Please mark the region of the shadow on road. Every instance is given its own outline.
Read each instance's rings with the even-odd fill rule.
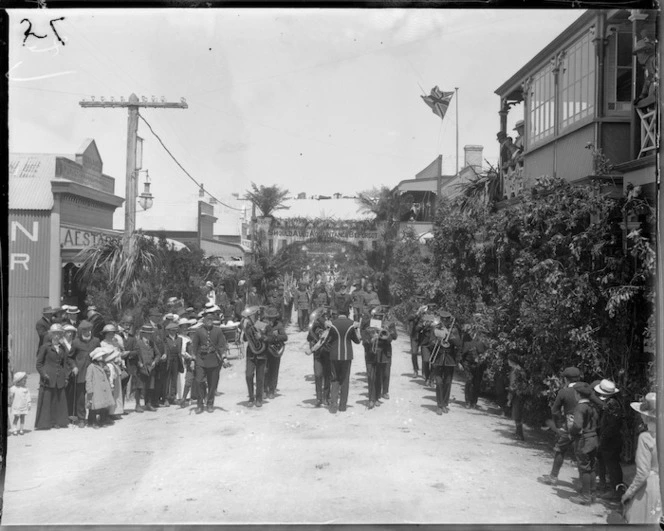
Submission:
[[[427,409],[434,413],[437,411],[437,405],[423,404],[421,404],[420,407]],[[435,398],[434,396],[434,400],[435,402]]]
[[[309,374],[304,376],[304,380],[308,382],[312,382],[315,381],[315,376],[311,374]]]

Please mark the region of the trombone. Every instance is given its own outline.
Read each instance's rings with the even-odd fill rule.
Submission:
[[[432,349],[429,362],[433,366],[438,359],[440,355],[441,349],[448,349],[450,346],[449,340],[455,323],[455,317],[454,317],[451,324],[449,329],[447,329],[443,326],[442,328],[434,328],[434,335],[436,336],[436,340]]]

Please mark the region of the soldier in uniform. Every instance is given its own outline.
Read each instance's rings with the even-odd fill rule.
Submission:
[[[574,417],[569,432],[574,441],[574,448],[581,484],[580,496],[570,497],[570,502],[582,505],[589,505],[594,501],[595,479],[595,466],[598,443],[597,431],[599,416],[598,410],[591,404],[590,399],[593,390],[587,382],[580,382],[573,387],[577,401],[577,405],[574,411]]]
[[[260,334],[256,327],[256,323],[258,320],[258,310],[250,310],[249,313],[245,313],[242,337],[247,343],[246,356],[246,371],[245,373],[249,399],[248,407],[262,407],[263,397],[263,393],[265,385],[264,381],[266,369],[267,346],[264,342],[262,349],[258,351],[254,349],[259,346],[254,344],[249,339],[249,335],[254,334]],[[255,388],[254,385],[254,374],[255,376]]]
[[[314,366],[314,373],[316,397],[316,407],[329,404],[330,390],[330,364],[329,341],[325,341],[313,354]],[[307,338],[309,342],[310,349],[317,343],[324,332],[326,328],[326,322],[332,314],[328,309],[323,307],[312,312],[313,320],[311,324]]]
[[[331,387],[331,398],[330,411],[333,413],[346,411],[349,388],[350,373],[353,356],[353,350],[352,343],[359,344],[361,340],[359,330],[351,319],[342,314],[335,319],[329,322],[330,334]]]
[[[459,362],[459,356],[462,346],[462,340],[457,327],[452,325],[452,315],[448,312],[443,310],[439,313],[442,323],[446,329],[443,331],[447,337],[435,337],[433,350],[438,344],[438,352],[435,358],[431,363],[432,375],[436,384],[437,410],[438,415],[449,412],[449,402],[454,372],[455,368]],[[435,331],[431,332],[436,336]],[[435,354],[434,350],[431,354]]]
[[[206,396],[206,408],[211,414],[214,410],[214,401],[219,379],[219,365],[226,365],[227,344],[222,330],[213,326],[214,314],[209,310],[205,315],[203,321],[203,327],[196,330],[192,338],[192,350],[196,360],[195,377],[198,388],[198,401],[197,414],[204,413],[203,400]]]
[[[465,404],[467,408],[478,408],[477,404],[484,372],[486,368],[486,363],[484,358],[487,347],[486,341],[483,338],[484,329],[476,326],[473,336],[463,337],[468,340],[463,342],[463,352],[461,358],[462,365],[467,375],[464,391],[465,399]]]
[[[294,307],[298,316],[298,325],[301,332],[307,329],[309,318],[310,302],[311,304],[310,296],[304,283],[300,282],[294,300]]]
[[[277,390],[279,371],[281,358],[281,354],[278,354],[278,349],[287,341],[288,337],[285,331],[283,324],[279,319],[279,313],[277,309],[273,307],[268,307],[264,314],[264,319],[267,323],[266,334],[266,339],[268,353],[267,360],[265,388],[267,393],[267,398],[273,399]]]
[[[391,360],[392,351],[391,342],[398,337],[395,324],[391,322],[386,328],[379,331],[372,330],[370,326],[370,314],[365,314],[360,324],[360,327],[365,354],[365,360],[367,364],[367,370],[369,393],[369,401],[368,408],[373,409],[380,398],[389,399],[389,372],[388,368]]]
[[[580,379],[580,372],[578,368],[574,367],[568,367],[562,373],[564,385],[557,395],[552,410],[553,420],[555,424],[558,437],[554,449],[554,459],[550,475],[539,476],[538,481],[548,485],[556,485],[558,481],[558,475],[564,461],[565,454],[572,449],[572,440],[570,436],[569,430],[573,422],[574,413],[577,403],[577,399],[574,387]]]
[[[408,317],[408,326],[410,338],[411,359],[413,368],[413,378],[418,378],[419,374],[419,366],[418,359],[420,347],[419,340],[418,341],[419,331],[418,326],[424,313],[428,309],[426,305],[419,307],[417,311],[416,311]]]
[[[435,334],[434,336],[432,323],[433,315],[425,313],[419,320],[416,325],[416,331],[417,341],[420,348],[422,359],[422,375],[425,380],[425,385],[431,384],[432,378],[430,360],[431,351],[436,341]],[[433,309],[430,304],[427,311],[432,311]]]

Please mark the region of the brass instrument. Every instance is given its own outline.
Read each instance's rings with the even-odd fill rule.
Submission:
[[[328,339],[329,335],[329,326],[325,325],[327,326],[321,331],[317,332],[318,335],[317,340],[306,352],[308,356],[309,355],[316,352],[322,348],[326,343]],[[327,316],[328,312],[327,308],[323,307],[319,307],[313,311],[310,315],[310,320],[309,329],[311,330],[315,322],[322,316]]]
[[[264,328],[266,324],[259,321],[255,323],[252,319],[253,316],[257,314],[260,308],[257,306],[244,309],[242,315],[244,318],[244,330],[243,332],[252,350],[256,354],[261,354],[266,350],[267,345],[264,339]],[[262,325],[263,330],[261,331],[260,325]]]
[[[377,306],[371,310],[371,317],[368,329],[371,335],[371,341],[372,353],[376,355],[378,348],[378,342],[382,340],[388,340],[390,336],[390,332],[385,322],[389,308],[385,306]]]
[[[449,339],[451,335],[454,325],[455,321],[455,317],[454,317],[450,326],[449,331],[445,326],[441,326],[434,329],[434,334],[436,337],[436,341],[431,351],[430,359],[429,361],[430,365],[434,365],[434,364],[438,359],[442,348],[446,349],[450,347]]]
[[[285,343],[282,341],[276,341],[270,344],[269,344],[267,348],[269,353],[273,356],[278,358],[282,356],[285,350]],[[262,333],[265,333],[265,330],[261,330]],[[263,324],[265,323],[259,322],[258,324]]]

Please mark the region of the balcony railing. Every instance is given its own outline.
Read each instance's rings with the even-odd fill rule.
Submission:
[[[636,111],[640,122],[640,150],[637,157],[638,159],[657,152],[657,105],[641,105],[636,107]]]
[[[524,189],[524,176],[523,161],[521,160],[502,167],[502,185],[503,199],[510,199],[515,197],[522,193]]]

